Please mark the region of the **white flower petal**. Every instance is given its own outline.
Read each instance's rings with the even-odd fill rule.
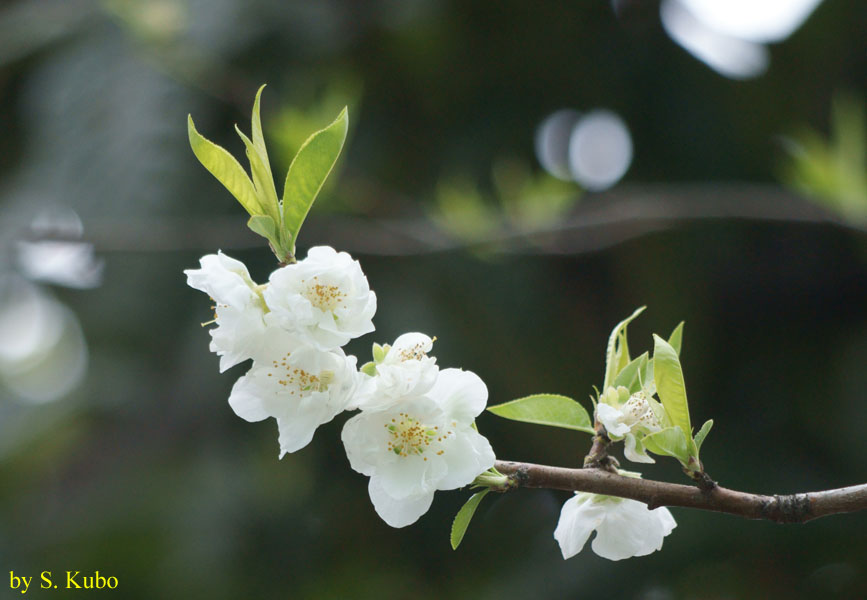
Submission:
[[[639,443],[635,435],[629,432],[625,437],[624,457],[633,462],[651,464],[655,463],[655,460],[647,454],[643,446],[641,446],[639,451]]]
[[[351,467],[355,471],[367,476],[372,476],[375,472],[382,444],[387,444],[386,438],[382,436],[369,435],[366,422],[367,416],[362,413],[349,419],[344,425],[341,436]]]
[[[594,529],[600,525],[605,517],[605,507],[593,501],[593,494],[577,493],[570,498],[562,507],[561,514],[554,535],[560,546],[563,557],[567,559],[579,553],[583,548]]]
[[[257,388],[254,382],[247,376],[242,376],[234,385],[230,394],[229,403],[236,415],[250,422],[255,422],[263,420],[270,416],[264,408]]]
[[[456,432],[455,436],[446,447],[443,456],[448,466],[448,472],[438,481],[437,488],[441,490],[455,489],[470,484],[477,476],[494,466],[495,458],[494,452],[488,440],[470,427],[465,427]]]
[[[383,488],[392,498],[403,498],[413,496],[435,490],[439,482],[445,475],[448,468],[444,460],[438,459],[429,452],[430,456],[416,455],[400,457],[396,460],[383,461],[377,466],[376,475],[379,479]]]
[[[318,426],[331,420],[335,416],[321,406],[300,407],[290,418],[277,418],[279,434],[278,441],[280,448],[279,459],[287,453],[291,453],[301,449],[310,443]]]
[[[645,504],[634,500],[622,499],[609,509],[604,520],[597,528],[597,535],[591,546],[595,553],[610,560],[619,560],[635,556],[644,556],[662,548],[664,538],[677,526],[669,511],[663,507],[650,511]]]
[[[201,268],[185,270],[188,285],[206,293],[214,299],[217,303],[240,307],[247,305],[255,298],[254,284],[245,265],[219,251],[217,255],[206,255],[200,259]]]
[[[383,487],[381,486],[377,477],[371,477],[368,489],[371,500],[378,515],[389,525],[396,528],[404,527],[413,523],[430,508],[434,495],[433,491],[413,496],[396,499],[387,494]]]
[[[630,426],[622,422],[623,415],[620,410],[605,403],[599,402],[596,407],[596,419],[603,424],[609,436],[613,438],[620,438],[630,431]]]
[[[442,409],[450,418],[469,423],[485,409],[488,397],[488,390],[483,381],[474,373],[460,369],[448,368],[440,371],[435,383],[427,395],[436,400]]]

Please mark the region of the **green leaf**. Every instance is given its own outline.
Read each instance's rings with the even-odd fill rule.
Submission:
[[[656,394],[656,384],[654,378],[653,360],[648,360],[645,366],[642,376],[642,383],[643,387],[649,396]]]
[[[674,425],[679,426],[691,438],[692,431],[684,380],[681,365],[676,351],[670,344],[658,336],[654,334],[654,375],[657,393]]]
[[[333,167],[342,149],[348,130],[348,111],[345,107],[335,120],[328,126],[310,136],[300,149],[291,164],[286,178],[283,195],[283,224],[288,236],[288,246],[293,255],[299,231],[311,207],[323,184]]]
[[[488,494],[490,490],[486,489],[471,496],[458,512],[453,522],[451,532],[450,539],[453,550],[456,550],[460,544],[465,534],[471,520],[478,506],[483,498]]]
[[[375,363],[371,361],[366,363],[359,368],[359,371],[371,377],[376,376],[377,372]]]
[[[620,371],[614,381],[613,386],[617,387],[621,386],[626,388],[631,395],[641,389],[641,379],[645,370],[649,355],[646,351],[645,353],[631,361]]]
[[[689,460],[688,444],[685,434],[679,426],[674,426],[645,436],[642,441],[646,449],[651,452],[659,455],[670,456],[678,459],[682,464],[686,465]]]
[[[251,124],[252,140],[255,148],[263,158],[268,171],[269,177],[271,174],[270,166],[267,158],[267,152],[262,131],[260,112],[260,97],[267,84],[263,84],[258,90],[255,97],[251,120]],[[271,180],[273,184],[273,176]]]
[[[260,205],[275,222],[279,222],[280,214],[277,195],[271,170],[267,162],[267,154],[263,157],[254,144],[236,125],[235,129],[245,144],[247,157],[249,161],[254,186]]]
[[[696,435],[694,439],[696,447],[700,451],[702,445],[707,435],[710,431],[713,425],[713,421],[712,419],[705,422],[700,429]]]
[[[256,216],[251,216],[247,223],[248,227],[257,234],[268,239],[271,244],[276,246],[279,242],[277,225],[271,217],[266,215],[254,215]]]
[[[386,348],[374,342],[372,346],[372,355],[375,363],[381,363],[384,359],[388,351]]]
[[[682,340],[683,333],[684,321],[681,321],[674,330],[669,338],[668,342],[675,350],[679,357],[681,352]]]
[[[501,417],[522,422],[559,427],[594,434],[594,430],[587,412],[579,403],[570,398],[561,395],[549,394],[536,394],[487,408],[487,410]]]
[[[603,385],[603,389],[607,389],[623,367],[630,362],[626,340],[626,329],[629,323],[642,313],[646,307],[640,307],[628,317],[616,325],[610,335],[607,348],[606,359],[606,371]]]
[[[195,128],[192,117],[188,115],[188,134],[191,147],[195,155],[201,163],[239,202],[250,215],[266,214],[259,202],[254,186],[247,174],[241,166],[228,151],[201,136]]]

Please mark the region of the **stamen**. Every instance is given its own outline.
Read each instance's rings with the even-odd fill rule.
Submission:
[[[326,311],[333,311],[340,307],[345,307],[345,300],[346,296],[339,286],[319,283],[318,276],[313,278],[311,282],[306,285],[306,289],[303,295],[315,306],[321,310]],[[305,280],[300,282],[304,284]]]
[[[390,438],[387,443],[387,451],[401,457],[416,456],[423,455],[430,447],[433,442],[442,442],[443,436],[438,436],[438,426],[431,427],[422,423],[408,414],[403,412],[398,414],[398,419],[392,419],[391,423],[383,424],[389,433]],[[445,451],[441,449],[435,453],[441,456]],[[453,432],[448,432],[449,436]]]

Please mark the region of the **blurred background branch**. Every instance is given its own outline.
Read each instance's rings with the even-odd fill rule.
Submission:
[[[818,206],[801,195],[776,186],[739,183],[669,185],[624,185],[609,191],[587,195],[581,203],[555,223],[521,228],[503,219],[490,221],[483,231],[458,237],[447,228],[424,216],[393,218],[382,218],[333,214],[312,216],[305,230],[305,238],[362,254],[390,256],[408,256],[468,249],[483,249],[509,253],[546,254],[579,254],[598,251],[648,234],[704,221],[733,220],[833,226],[854,233],[867,233],[867,223],[849,220]],[[234,249],[261,248],[261,239],[244,229],[244,215],[205,219],[142,218],[134,222],[95,218],[88,220],[87,237],[99,252],[149,252],[206,251],[213,248]],[[64,235],[37,236],[25,233],[25,238],[32,241],[69,239]]]

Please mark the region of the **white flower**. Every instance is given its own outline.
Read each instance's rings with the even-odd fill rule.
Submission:
[[[394,527],[403,527],[414,522],[429,509],[435,490],[454,489],[471,483],[477,476],[493,466],[495,457],[489,442],[472,427],[473,419],[485,408],[488,389],[477,375],[457,369],[446,369],[440,372],[432,388],[424,396],[407,396],[385,410],[362,412],[348,421],[343,429],[342,438],[352,469],[370,477],[369,493],[375,509],[384,521]]]
[[[266,323],[277,325],[304,338],[307,342],[321,350],[330,350],[344,345],[351,339],[373,331],[372,318],[376,310],[376,296],[371,290],[358,262],[354,260],[346,252],[337,252],[326,245],[309,249],[306,259],[277,270],[270,275],[270,283],[263,292],[265,301],[270,311],[266,316]]]
[[[264,320],[264,303],[258,287],[251,278],[244,264],[219,252],[215,254],[207,255],[200,259],[201,268],[185,270],[188,285],[209,295],[215,302],[215,320],[217,327],[210,330],[211,337],[210,350],[220,356],[220,373],[253,356],[263,339],[266,326]]]
[[[290,334],[277,330],[271,330],[265,344],[249,372],[237,381],[230,394],[229,403],[237,415],[252,422],[274,417],[278,420],[280,456],[299,450],[310,442],[317,427],[328,422],[345,409],[355,390],[358,375],[355,356],[346,356],[341,349],[321,351],[304,344]]]
[[[648,463],[655,463],[654,459],[647,455],[638,436],[654,433],[661,430],[661,421],[664,415],[655,413],[655,407],[643,390],[631,395],[626,402],[620,404],[617,399],[620,396],[616,393],[607,393],[603,395],[596,407],[596,419],[603,424],[610,438],[614,440],[625,439],[624,456],[633,462]],[[623,395],[629,394],[624,390]]]
[[[430,390],[437,378],[438,370],[435,358],[427,356],[433,345],[433,339],[422,333],[413,332],[404,334],[398,337],[392,346],[387,346],[386,354],[376,366],[376,375],[372,377],[365,376],[364,385],[353,401],[351,408],[360,408],[364,410],[384,409],[398,401],[403,397],[422,395]]]
[[[560,546],[564,559],[568,559],[581,551],[594,529],[597,533],[591,545],[595,554],[610,560],[619,560],[636,556],[644,556],[662,548],[663,538],[671,533],[677,524],[666,507],[649,510],[645,504],[634,500],[586,493],[577,493],[564,504],[554,536]]]

